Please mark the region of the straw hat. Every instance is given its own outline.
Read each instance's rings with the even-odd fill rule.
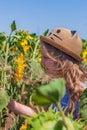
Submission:
[[[49,44],[57,48],[58,49],[59,49],[69,55],[75,59],[80,62],[81,60],[82,62],[82,59],[80,55],[80,54],[82,50],[82,42],[78,35],[76,31],[72,31],[68,29],[62,28],[56,28],[54,29],[53,29],[51,33],[47,36],[40,36],[41,43],[42,42],[44,42]]]

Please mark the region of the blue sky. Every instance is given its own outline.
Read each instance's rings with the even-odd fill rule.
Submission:
[[[16,21],[17,29],[29,30],[30,33],[34,33],[34,32],[40,35],[47,29],[51,30],[56,27],[61,27],[68,28],[72,30],[77,30],[78,33],[80,37],[87,40],[87,0],[0,0],[0,32],[6,31],[8,35],[10,32],[10,26],[13,20],[15,20]]]

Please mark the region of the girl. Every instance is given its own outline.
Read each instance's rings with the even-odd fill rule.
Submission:
[[[65,79],[66,83],[66,93],[62,100],[61,101],[61,106],[64,108],[66,108],[66,114],[71,112],[74,114],[74,118],[76,118],[78,114],[79,110],[79,106],[80,96],[84,90],[83,83],[86,83],[87,81],[87,75],[80,63],[81,63],[82,59],[80,55],[82,50],[82,43],[76,31],[72,31],[68,29],[62,28],[56,28],[47,36],[42,36],[40,37],[41,43],[41,47],[42,59],[41,63],[42,65],[45,69],[47,73],[51,78],[52,79],[56,78],[60,78],[61,77]]]

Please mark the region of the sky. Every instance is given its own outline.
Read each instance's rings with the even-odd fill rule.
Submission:
[[[43,34],[42,33],[46,30],[49,29],[49,32],[53,29],[57,27],[62,27],[67,28],[71,30],[75,30],[77,31],[80,38],[87,40],[87,0],[0,0],[0,32],[6,32],[8,36],[9,35],[11,30],[10,27],[11,24],[14,19],[15,21],[17,26],[17,30],[21,29],[24,30],[29,30],[29,33],[37,33],[38,36]]]

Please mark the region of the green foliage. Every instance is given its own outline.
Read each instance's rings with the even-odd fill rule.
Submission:
[[[45,36],[48,34],[49,30],[48,28],[43,34]]]
[[[47,105],[47,102],[49,104],[51,102],[57,104],[55,103],[59,102],[64,95],[66,90],[65,87],[65,83],[64,79],[57,79],[53,81],[52,81],[46,85],[44,85],[36,89],[36,94],[33,94],[32,96],[32,100],[36,102],[36,104],[41,105],[42,105],[42,103],[45,105]],[[38,101],[38,100],[35,99],[42,99]]]
[[[29,63],[30,67],[31,79],[34,80],[39,80],[45,76],[46,76],[45,72],[40,63],[39,63],[35,61],[32,61]]]
[[[84,66],[85,63],[87,63],[87,41],[83,39],[82,40],[82,49],[81,54],[80,54],[83,60],[82,62]]]
[[[9,96],[8,96],[6,91],[2,89],[0,91],[0,111],[1,113],[3,109],[6,108],[10,99]]]
[[[84,127],[84,123],[79,121],[75,121],[69,118],[70,117],[65,117],[68,127],[67,129],[64,123],[62,116],[61,118],[61,113],[58,111],[54,112],[54,110],[50,107],[47,112],[45,111],[44,110],[38,113],[33,117],[32,118],[28,118],[26,119],[26,123],[30,124],[29,125],[27,129],[28,130],[84,130],[83,125]]]
[[[87,89],[85,89],[80,98],[80,111],[81,117],[87,124]]]
[[[83,39],[82,40],[82,44],[83,42],[82,47],[83,49],[87,49],[87,41]]]
[[[60,117],[60,113],[58,112],[57,111],[55,115],[55,112],[50,108],[47,113],[44,111],[43,111],[38,114],[37,114],[32,118],[27,119],[27,120],[29,123],[30,124],[28,129],[26,130],[38,130],[36,129],[41,130],[59,130],[60,126],[59,128],[59,125],[56,125],[56,121],[58,120],[58,117]]]
[[[5,32],[1,32],[3,33],[0,33],[0,44],[5,41],[6,39]],[[0,45],[0,46],[1,46],[2,45]]]
[[[45,97],[41,95],[34,93],[32,96],[32,101],[33,101],[38,105],[43,106],[47,106],[45,105],[51,104],[51,101]],[[38,101],[38,99],[39,99],[39,100]]]
[[[39,38],[36,33],[33,33],[29,35],[33,38],[33,41],[34,43],[38,41],[39,39]]]
[[[12,32],[16,30],[16,24],[14,20],[11,25],[11,30]]]
[[[11,126],[10,130],[19,130],[20,128],[20,127],[24,121],[24,118],[17,116],[17,118],[14,123],[12,127]]]

